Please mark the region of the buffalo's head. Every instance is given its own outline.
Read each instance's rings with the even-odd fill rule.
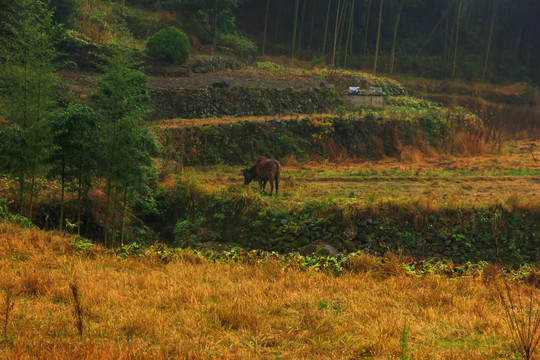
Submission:
[[[255,176],[251,170],[252,169],[244,168],[242,174],[243,172],[244,180],[244,184],[247,185],[255,179]]]

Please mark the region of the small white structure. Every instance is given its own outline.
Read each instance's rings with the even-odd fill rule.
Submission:
[[[346,105],[353,110],[358,110],[362,108],[381,108],[385,107],[386,103],[386,93],[379,87],[370,87],[369,90],[362,90],[358,87],[349,87],[349,93],[343,97],[343,99]]]

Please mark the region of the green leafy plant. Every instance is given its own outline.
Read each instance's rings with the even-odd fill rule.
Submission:
[[[84,238],[74,238],[73,241],[72,245],[77,249],[84,252],[85,251],[89,250],[92,246],[93,248],[93,243]]]
[[[336,108],[336,114],[340,116],[341,117],[345,116],[347,112],[347,109],[343,106],[341,105]]]
[[[175,242],[177,245],[184,248],[190,246],[195,245],[200,242],[200,238],[197,234],[202,227],[206,224],[206,218],[201,216],[194,219],[182,219],[178,220],[175,227],[173,231]],[[215,236],[221,236],[216,234]]]
[[[466,247],[466,248],[470,248],[472,247],[472,243],[468,240],[466,235],[461,233],[460,232],[458,229],[454,228],[452,231],[451,236],[454,241]]]
[[[148,55],[157,59],[181,65],[185,64],[188,60],[190,55],[190,44],[187,35],[180,29],[173,27],[169,27],[159,31],[148,39],[146,45],[146,51]]]
[[[283,66],[270,61],[261,61],[263,62],[258,62],[256,63],[256,67],[260,69],[271,70],[280,70],[284,68]]]
[[[27,218],[19,214],[14,214],[9,211],[8,204],[6,200],[4,199],[0,199],[0,219],[10,222],[15,223],[25,228],[31,228],[34,226],[31,221]]]
[[[121,251],[122,257],[129,257],[142,255],[141,251],[142,247],[141,243],[134,242],[130,244],[128,244],[122,245]]]
[[[407,324],[404,328],[403,332],[402,337],[400,340],[401,346],[401,353],[400,360],[408,360],[409,358],[409,342],[410,328]]]
[[[229,34],[218,34],[218,43],[231,48],[237,53],[240,57],[245,58],[256,53],[257,51],[257,46],[250,40],[245,36],[241,34],[235,33]]]

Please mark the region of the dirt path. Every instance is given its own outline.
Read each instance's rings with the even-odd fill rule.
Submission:
[[[195,74],[185,77],[177,77],[153,76],[149,77],[149,87],[152,89],[204,89],[212,86],[213,83],[224,77],[229,77],[231,86],[236,86],[260,88],[281,88],[304,89],[312,88],[318,86],[318,81],[316,77],[307,73],[303,74],[289,74],[281,75],[275,72],[265,72],[245,70],[229,70],[215,73]],[[68,87],[76,94],[80,96],[88,96],[93,89],[97,88],[97,79],[101,74],[94,72],[71,70],[62,70],[57,74],[68,83]]]
[[[188,77],[173,77],[155,76],[150,78],[149,85],[152,88],[172,88],[177,89],[181,88],[192,89],[204,89],[212,86],[213,83],[224,77],[228,77],[230,81],[230,86],[236,86],[258,88],[282,88],[303,89],[312,88],[317,86],[317,81],[315,77],[311,75],[281,76],[275,74],[255,72],[247,72],[242,70],[234,71],[230,70],[214,73],[198,74],[194,74]]]

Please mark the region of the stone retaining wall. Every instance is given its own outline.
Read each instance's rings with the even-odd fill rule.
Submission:
[[[304,90],[232,87],[225,89],[214,88],[202,89],[157,89],[151,91],[152,110],[150,116],[150,120],[158,120],[178,118],[199,118],[229,116],[253,116],[274,115],[290,113],[298,113],[307,114],[327,112],[337,106],[339,102],[336,92],[330,89],[319,88]]]

